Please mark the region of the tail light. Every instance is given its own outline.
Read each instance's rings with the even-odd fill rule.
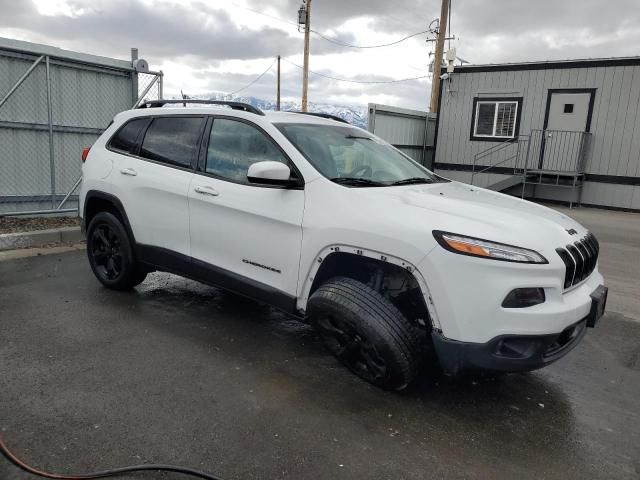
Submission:
[[[92,147],[85,147],[82,152],[81,158],[83,163],[85,162],[90,151],[90,148]]]

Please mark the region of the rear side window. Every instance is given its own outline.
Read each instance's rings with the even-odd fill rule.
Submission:
[[[148,121],[148,118],[140,118],[128,122],[118,130],[116,134],[110,140],[108,147],[112,149],[127,153],[134,153],[136,146],[136,141],[140,133]]]
[[[154,118],[144,137],[139,156],[152,160],[184,167],[190,167],[195,156],[198,144],[200,132],[203,120],[201,117],[163,117]]]

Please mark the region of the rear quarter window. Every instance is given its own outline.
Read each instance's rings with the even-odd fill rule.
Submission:
[[[126,153],[134,153],[137,141],[141,132],[148,122],[149,118],[138,118],[130,121],[123,125],[113,136],[110,140],[108,146],[110,149]]]

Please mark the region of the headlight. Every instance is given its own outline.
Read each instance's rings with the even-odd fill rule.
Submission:
[[[540,254],[532,250],[476,238],[459,235],[441,231],[433,231],[434,237],[442,247],[452,252],[459,254],[498,260],[521,263],[526,263],[545,264],[549,262]]]

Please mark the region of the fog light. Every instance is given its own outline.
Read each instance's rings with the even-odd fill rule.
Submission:
[[[543,288],[518,288],[513,290],[507,295],[502,303],[502,308],[523,308],[532,306],[546,302],[545,301],[545,294]]]

